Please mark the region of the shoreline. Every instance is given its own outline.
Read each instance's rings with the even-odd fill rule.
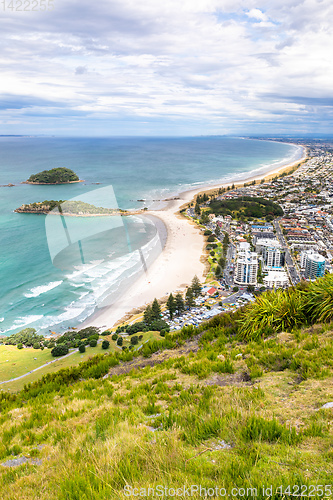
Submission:
[[[153,301],[155,297],[159,300],[165,298],[171,293],[185,290],[195,274],[202,282],[205,275],[206,266],[204,254],[206,239],[198,226],[187,218],[180,214],[180,210],[190,202],[200,193],[211,193],[222,187],[226,187],[233,183],[237,188],[249,182],[267,180],[275,176],[291,170],[297,165],[303,164],[308,158],[307,150],[305,146],[295,145],[303,150],[300,158],[261,173],[255,173],[244,179],[199,187],[169,196],[170,200],[162,200],[167,205],[158,210],[141,211],[141,215],[158,217],[164,224],[167,232],[167,240],[162,252],[145,273],[113,304],[97,311],[80,325],[77,327],[96,326],[102,328],[109,328],[128,320],[141,309]],[[129,211],[128,215],[135,214]]]

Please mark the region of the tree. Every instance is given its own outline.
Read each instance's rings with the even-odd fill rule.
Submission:
[[[79,351],[80,353],[84,353],[86,349],[85,345],[84,344],[80,344],[79,347]]]
[[[153,320],[156,319],[160,319],[161,315],[161,308],[156,298],[155,298],[152,304],[152,310]]]
[[[197,276],[198,275],[195,275],[192,280],[191,285],[192,290],[195,297],[199,296],[201,293],[202,287],[200,281]]]
[[[24,344],[21,343],[17,344],[17,348],[20,349],[24,348],[23,347],[23,345]]]
[[[255,286],[253,285],[248,285],[247,288],[247,292],[251,293],[255,291]]]
[[[196,203],[194,210],[197,215],[200,215],[201,211],[200,207],[198,203]]]
[[[186,304],[188,307],[189,308],[193,307],[195,304],[193,291],[191,287],[188,287],[185,298]]]
[[[239,291],[239,287],[238,286],[234,286],[236,287],[233,287],[233,292],[238,292]]]
[[[219,226],[217,224],[215,230],[215,235],[218,236],[219,236],[221,231]]]
[[[97,340],[95,339],[91,339],[89,342],[90,347],[96,347],[97,343]]]
[[[144,322],[148,325],[150,325],[153,320],[153,313],[152,308],[149,304],[146,308],[146,310],[144,312]]]
[[[171,292],[170,294],[166,304],[167,308],[169,312],[170,319],[172,320],[173,318],[173,316],[176,310],[176,302],[174,297]]]
[[[131,337],[131,344],[133,345],[137,345],[139,341],[139,340],[138,336],[135,336]]]
[[[107,340],[103,340],[102,345],[102,349],[106,349],[105,350],[109,348],[110,344],[111,343]]]
[[[185,304],[182,295],[179,293],[177,293],[175,297],[175,308],[176,310],[178,315],[180,315],[185,309]]]
[[[118,338],[118,334],[114,333],[111,338],[112,338],[112,340],[116,341]]]
[[[68,354],[69,350],[67,346],[63,344],[62,344],[54,347],[51,351],[51,355],[54,357],[64,356],[64,355]]]
[[[121,337],[120,336],[117,340],[117,344],[118,346],[122,346],[123,344],[123,338]]]

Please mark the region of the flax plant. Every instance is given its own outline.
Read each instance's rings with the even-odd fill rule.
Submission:
[[[239,335],[242,339],[255,340],[268,335],[274,332],[290,329],[305,322],[303,297],[298,290],[292,289],[285,290],[277,289],[279,290],[266,292],[257,298],[256,302],[250,305],[244,312],[238,322],[239,326]]]
[[[330,274],[318,279],[310,284],[307,291],[301,292],[304,298],[304,307],[306,315],[312,323],[321,322],[327,323],[333,320],[333,275]]]

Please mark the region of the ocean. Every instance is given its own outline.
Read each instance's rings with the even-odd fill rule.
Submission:
[[[0,334],[9,335],[27,327],[33,327],[40,333],[59,332],[82,323],[99,308],[112,304],[157,257],[165,244],[165,230],[154,218],[135,215],[128,217],[65,217],[60,224],[60,217],[14,213],[15,209],[25,203],[47,200],[68,200],[73,198],[109,208],[133,209],[146,207],[155,209],[163,206],[162,200],[192,188],[246,178],[254,172],[262,172],[300,158],[303,150],[294,145],[277,142],[213,136],[189,138],[88,138],[0,137]],[[52,186],[39,186],[22,184],[31,174],[57,167],[66,167],[75,171],[84,182],[75,184]],[[15,187],[4,187],[11,182]]]

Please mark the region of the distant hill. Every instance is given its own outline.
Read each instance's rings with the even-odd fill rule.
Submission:
[[[54,168],[50,170],[45,170],[36,174],[32,174],[26,182],[26,183],[39,184],[63,184],[73,182],[80,182],[80,180],[76,173],[70,169],[62,167]]]

